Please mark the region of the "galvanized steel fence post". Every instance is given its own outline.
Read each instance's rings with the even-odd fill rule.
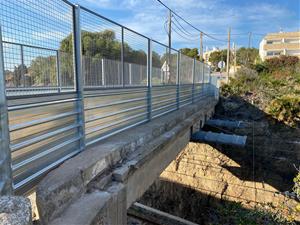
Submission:
[[[202,63],[202,84],[204,84],[205,74],[205,65],[206,64]]]
[[[208,68],[209,80],[210,85],[212,83],[211,80],[212,82],[211,70],[210,65]]]
[[[62,86],[61,78],[60,69],[60,59],[59,52],[57,49],[56,54],[56,59],[57,75],[57,80],[58,92],[61,92]]]
[[[147,94],[147,104],[148,116],[148,120],[150,121],[152,117],[152,92],[151,94],[152,88],[152,40],[150,39],[148,39],[148,46],[147,63],[147,85],[148,89]]]
[[[0,195],[9,195],[13,193],[12,171],[11,162],[11,153],[9,145],[10,141],[9,133],[8,120],[8,116],[6,100],[5,85],[4,62],[2,39],[1,25],[0,28]]]
[[[78,101],[77,100],[78,119],[78,123],[80,124],[79,128],[80,142],[80,149],[81,151],[85,149],[86,144],[85,143],[85,128],[84,107],[84,79],[82,73],[82,66],[81,62],[82,58],[81,34],[80,21],[80,6],[76,5],[74,6],[73,7],[73,21],[74,25],[73,32],[74,38],[73,36],[74,44],[74,67],[76,82],[76,89]]]
[[[102,82],[101,80],[102,86],[105,86],[105,74],[106,76],[105,69],[105,61],[103,57],[101,60],[101,66],[102,78],[101,76]]]
[[[177,109],[181,108],[180,107],[180,59],[181,54],[179,51],[177,54],[177,67],[176,82],[177,87],[176,92],[177,105]]]
[[[24,56],[24,47],[21,43],[20,47],[20,51],[21,55],[20,54],[21,60],[21,74],[20,79],[21,80],[17,81],[18,86],[23,87],[25,87],[25,71]]]
[[[123,87],[125,86],[125,82],[124,79],[125,73],[124,58],[124,27],[121,27],[121,76],[122,82],[121,82]]]

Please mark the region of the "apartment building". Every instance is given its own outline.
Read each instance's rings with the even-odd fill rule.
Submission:
[[[288,32],[270,33],[266,35],[260,43],[259,53],[262,60],[264,60],[271,57],[282,55],[297,56],[300,58],[300,31],[296,31],[298,32]]]

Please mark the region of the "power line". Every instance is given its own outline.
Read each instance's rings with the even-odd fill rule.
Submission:
[[[200,36],[196,34],[192,34],[187,30],[183,27],[179,21],[179,19],[178,21],[176,17],[174,17],[175,20],[182,29],[188,34],[192,36]]]
[[[267,34],[255,33],[252,32],[252,35],[263,36],[265,36]]]
[[[222,42],[228,42],[225,40],[218,39],[203,31],[199,29],[186,20],[182,17],[169,7],[160,0],[157,0],[159,3],[172,12],[172,13],[183,21],[194,29],[206,36],[214,40]]]
[[[172,31],[173,31],[178,35],[183,38],[190,41],[196,41],[200,38],[197,39],[194,39],[184,36],[177,30],[173,27],[171,27]],[[164,28],[166,33],[168,34],[169,33],[167,29],[167,22],[168,22],[167,20],[164,24]],[[178,26],[172,22],[172,24],[174,24],[178,29]]]
[[[181,26],[180,26],[176,23],[173,21],[172,20],[172,24],[174,24],[176,28],[182,32],[184,34],[189,37],[193,37],[192,36],[191,34],[186,32],[186,31],[181,28]]]
[[[250,34],[248,33],[252,33],[252,35],[259,36],[265,36],[266,34],[251,32],[253,31],[248,31],[250,32],[240,33],[234,33],[230,35],[235,36],[246,36]],[[221,36],[225,36],[228,34],[218,33],[210,33],[210,35]]]
[[[250,32],[247,32],[243,33],[234,33],[230,35],[239,36],[244,36],[245,34],[245,36],[250,34],[248,33]],[[209,34],[214,35],[219,36],[217,35],[222,36],[227,36],[227,34],[215,33],[211,33]]]
[[[172,28],[172,32],[173,31],[177,34],[183,38],[187,39],[186,40],[192,41],[196,41],[199,39],[191,39],[184,36],[180,34],[177,30],[172,27],[171,30]]]
[[[193,37],[189,36],[184,32],[183,32],[181,28],[179,27],[178,26],[176,23],[172,22],[172,24],[174,24],[176,28],[184,34],[189,37],[188,39],[197,41],[198,40],[200,39],[200,36],[196,38],[191,38]]]

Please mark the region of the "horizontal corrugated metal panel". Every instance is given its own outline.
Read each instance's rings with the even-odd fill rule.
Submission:
[[[179,89],[179,93],[180,99],[179,97],[180,107],[183,107],[184,106],[192,103],[193,93],[193,86],[192,84],[190,85],[181,85]]]
[[[141,123],[147,121],[148,116],[147,105],[148,100],[147,97],[147,93],[148,89],[142,87],[140,88],[128,88],[112,90],[111,89],[95,91],[85,91],[84,103],[85,107],[85,121],[86,143],[89,145],[104,138],[117,131],[128,128],[135,124]]]
[[[15,188],[21,188],[36,179],[42,175],[41,171],[60,160],[64,157],[75,152],[79,151],[79,138],[78,128],[80,125],[77,119],[78,114],[77,107],[77,103],[78,99],[72,94],[61,95],[46,97],[31,97],[8,100],[10,140],[10,147],[12,154],[12,165],[14,182]]]
[[[152,105],[152,118],[154,118],[160,116],[177,109],[177,85],[171,85],[167,86],[157,86],[152,88],[151,92],[152,96],[151,95]]]

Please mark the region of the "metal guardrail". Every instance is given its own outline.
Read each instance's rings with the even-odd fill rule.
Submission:
[[[29,191],[44,174],[64,161],[82,151],[88,146],[122,131],[146,122],[209,96],[218,97],[217,85],[211,79],[209,66],[204,64],[162,44],[87,9],[70,3],[64,0],[16,0],[12,1],[0,1],[0,24],[3,29],[0,41],[0,105],[1,113],[0,194],[10,193],[14,190],[21,194]]]

